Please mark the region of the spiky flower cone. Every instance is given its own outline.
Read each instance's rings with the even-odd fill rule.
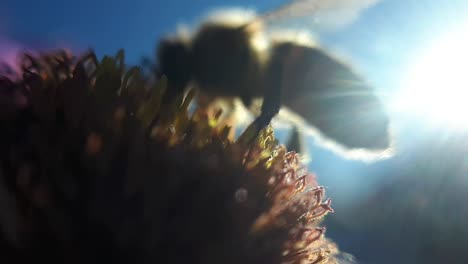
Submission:
[[[337,247],[324,237],[324,229],[318,226],[321,218],[331,211],[330,200],[324,200],[324,190],[300,162],[296,153],[289,152],[276,141],[271,128],[264,129],[258,136],[253,134],[254,128],[250,127],[235,141],[229,138],[229,128],[217,126],[218,118],[199,111],[190,116],[188,108],[194,92],[177,99],[170,105],[161,105],[166,82],[164,78],[154,82],[137,68],[125,69],[122,51],[115,57],[105,57],[99,63],[92,52],[78,59],[63,51],[34,57],[24,55],[19,82],[5,77],[0,80],[0,173],[2,186],[0,211],[2,263],[26,263],[42,261],[49,263],[257,263],[333,263]]]

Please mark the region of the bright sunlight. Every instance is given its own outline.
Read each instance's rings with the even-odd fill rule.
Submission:
[[[439,37],[426,48],[422,49],[420,53],[414,58],[403,79],[402,88],[396,99],[394,106],[398,111],[409,112],[436,124],[441,125],[448,125],[454,128],[461,129],[468,129],[468,23],[459,30],[452,31],[443,36]]]

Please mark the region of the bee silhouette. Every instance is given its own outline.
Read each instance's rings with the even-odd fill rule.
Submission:
[[[157,61],[160,73],[166,75],[169,81],[169,96],[183,93],[189,83],[195,83],[201,92],[211,97],[239,97],[248,108],[255,98],[263,98],[261,113],[254,122],[258,130],[263,129],[284,106],[297,114],[307,123],[313,126],[325,137],[348,149],[364,149],[374,151],[386,150],[390,147],[389,120],[382,103],[376,95],[374,88],[370,85],[349,66],[319,46],[282,37],[273,33],[267,34],[264,26],[270,21],[296,16],[300,13],[313,13],[331,7],[330,3],[340,1],[317,1],[305,0],[290,2],[273,11],[235,23],[224,18],[206,19],[191,36],[181,35],[162,39],[157,48]],[[301,7],[308,6],[308,11]]]

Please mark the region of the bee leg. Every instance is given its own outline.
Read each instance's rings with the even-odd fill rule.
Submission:
[[[262,107],[262,108],[260,116],[258,116],[254,122],[256,129],[257,134],[268,125],[269,125],[274,116],[278,113],[280,108],[280,104],[278,103],[265,104],[265,101]]]
[[[300,154],[301,160],[303,164],[307,164],[310,160],[309,152],[307,146],[307,144],[305,140],[305,136],[298,125],[294,124],[292,129],[291,134],[286,144],[286,147],[288,151],[293,151]]]
[[[300,152],[302,153],[303,144],[302,139],[303,136],[299,129],[295,124],[292,129],[291,134],[286,144],[287,150],[290,151]]]
[[[267,88],[264,92],[264,98],[263,103],[261,109],[261,114],[255,119],[254,123],[256,130],[256,135],[269,124],[273,118],[279,111],[281,107],[282,102],[283,76],[283,65],[280,63],[274,63],[270,68],[267,73],[270,77],[267,84]]]

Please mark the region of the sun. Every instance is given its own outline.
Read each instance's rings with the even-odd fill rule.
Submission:
[[[403,79],[400,91],[397,96],[393,106],[400,111],[415,114],[419,117],[439,125],[450,126],[460,129],[468,129],[468,23],[458,30],[449,32],[430,44],[418,54],[410,65]]]

